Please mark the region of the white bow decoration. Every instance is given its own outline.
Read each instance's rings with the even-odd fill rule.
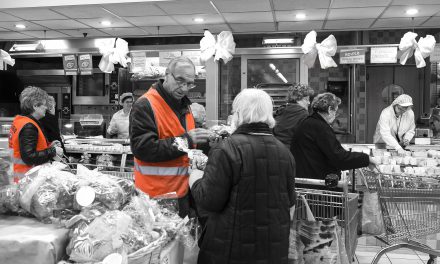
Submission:
[[[128,43],[124,40],[120,38],[116,38],[116,42],[112,41],[111,42],[107,41],[103,43],[99,46],[99,52],[103,55],[101,60],[99,64],[99,69],[106,73],[111,73],[114,69],[114,64],[118,63],[125,68],[127,67],[127,63],[131,61],[131,59],[127,57],[129,51],[128,47]]]
[[[5,51],[1,49],[0,50],[0,63],[4,62],[9,65],[12,66],[16,65],[15,64],[15,59],[11,58],[11,56]]]
[[[326,69],[332,67],[337,67],[337,65],[332,58],[336,53],[337,49],[337,41],[333,35],[328,36],[327,38],[320,43],[316,42],[317,33],[314,31],[310,31],[306,36],[303,44],[301,48],[304,54],[303,58],[305,63],[309,67],[307,68],[312,68],[315,62],[317,54],[319,57],[320,64],[322,69]]]
[[[233,57],[234,52],[235,54],[235,47],[236,45],[234,41],[232,33],[229,31],[222,31],[217,37],[217,42],[213,35],[207,30],[205,30],[204,35],[200,42],[200,47],[201,53],[200,58],[202,62],[207,62],[213,55],[215,61],[222,59],[226,65]]]
[[[409,58],[414,54],[415,59],[417,68],[421,68],[426,66],[426,62],[425,62],[424,58],[428,57],[434,50],[436,42],[435,38],[431,35],[426,35],[425,39],[421,36],[418,42],[416,41],[417,33],[411,32],[407,32],[401,39],[399,46],[399,50],[403,52],[400,58],[400,64],[405,65],[408,58]]]

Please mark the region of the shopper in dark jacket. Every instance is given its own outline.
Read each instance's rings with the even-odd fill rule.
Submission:
[[[265,91],[254,89],[244,89],[235,99],[233,104],[234,124],[238,127],[233,134],[211,150],[205,171],[193,170],[190,176],[190,184],[193,195],[198,205],[210,212],[205,232],[202,234],[198,264],[236,264],[253,263],[280,264],[287,263],[289,228],[290,217],[289,210],[295,203],[294,179],[295,175],[295,162],[289,150],[271,134],[270,128],[275,124],[272,115],[272,104],[270,96]]]
[[[330,125],[336,117],[336,113],[341,100],[332,93],[323,93],[315,97],[312,103],[313,114],[308,117],[301,123],[296,131],[292,141],[291,151],[296,161],[296,177],[300,178],[325,179],[328,174],[335,174],[340,175],[342,170],[346,170],[368,166],[373,162],[367,154],[347,151],[343,148],[337,139]]]
[[[51,142],[56,141],[60,142],[61,146],[64,152],[65,150],[64,145],[61,136],[59,125],[58,118],[56,115],[56,104],[55,100],[53,96],[48,96],[47,103],[48,110],[47,111],[45,116],[39,120],[41,124],[48,141]]]
[[[309,115],[308,110],[310,103],[310,97],[313,96],[314,92],[309,86],[301,84],[295,84],[289,88],[287,98],[287,102],[286,106],[277,111],[275,118],[276,124],[273,130],[274,135],[283,143],[290,149],[291,142],[295,129],[301,121],[305,119]]]

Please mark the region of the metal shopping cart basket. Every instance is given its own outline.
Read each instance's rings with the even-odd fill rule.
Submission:
[[[344,191],[333,191],[310,189],[300,188],[296,188],[297,196],[304,195],[311,210],[316,220],[323,221],[332,221],[335,217],[338,224],[342,229],[342,236],[345,242],[346,251],[349,259],[353,258],[357,244],[357,232],[360,221],[360,212],[358,208],[358,201],[359,195],[356,193],[348,193],[347,182],[345,181],[340,181],[338,185]],[[302,201],[302,199],[297,199],[295,214],[297,220],[306,219],[306,207]],[[295,184],[320,185],[325,185],[324,180],[309,179],[295,178]]]
[[[360,169],[359,172],[365,178],[368,185],[371,185],[377,189],[385,230],[385,234],[377,238],[389,246],[382,249],[374,258],[372,264],[377,264],[382,255],[388,252],[401,248],[407,248],[428,254],[430,257],[428,264],[434,263],[435,258],[440,256],[440,252],[414,240],[430,234],[434,234],[440,232],[440,180],[433,177],[408,175],[402,174],[383,173],[373,171],[366,169]]]
[[[126,167],[121,169],[121,167],[108,167],[110,166],[103,167],[99,165],[95,165],[87,164],[86,166],[90,169],[94,169],[98,168],[98,171],[102,173],[103,174],[110,175],[114,176],[131,180],[134,180],[134,173],[132,168],[130,168]],[[79,163],[66,163],[68,166],[67,170],[73,173],[76,173],[76,168],[78,164]]]

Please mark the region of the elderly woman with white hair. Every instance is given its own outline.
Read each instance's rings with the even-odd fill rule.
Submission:
[[[330,124],[334,121],[341,100],[332,93],[323,93],[316,96],[311,105],[313,113],[302,122],[297,129],[292,140],[291,151],[296,161],[296,176],[299,178],[308,178],[324,180],[331,174],[341,175],[341,170],[346,170],[370,166],[369,165],[374,162],[367,154],[347,151],[343,148],[337,139],[333,130]]]
[[[194,199],[199,206],[210,213],[205,229],[199,242],[200,248],[198,263],[287,263],[290,217],[289,210],[295,203],[294,179],[295,175],[295,161],[288,149],[270,133],[275,124],[272,101],[270,97],[266,92],[256,89],[245,89],[238,94],[232,105],[233,123],[236,127],[234,133],[210,151],[209,158],[204,171],[194,169],[191,174],[189,182]]]
[[[11,125],[9,139],[9,147],[13,154],[13,167],[14,181],[17,182],[28,171],[34,166],[48,162],[57,155],[61,156],[63,152],[58,142],[56,141],[49,143],[41,127],[39,120],[45,116],[47,109],[48,94],[40,88],[31,86],[24,89],[20,96],[20,107],[23,115],[17,115]]]

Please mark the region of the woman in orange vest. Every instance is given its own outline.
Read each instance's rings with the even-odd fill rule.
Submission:
[[[37,87],[30,86],[24,89],[20,96],[20,107],[23,114],[16,116],[11,126],[9,136],[9,148],[13,156],[13,172],[14,182],[18,182],[32,167],[38,165],[48,162],[57,155],[62,156],[63,152],[58,141],[49,143],[38,121],[45,116],[47,109],[47,102],[48,94],[43,90]]]

